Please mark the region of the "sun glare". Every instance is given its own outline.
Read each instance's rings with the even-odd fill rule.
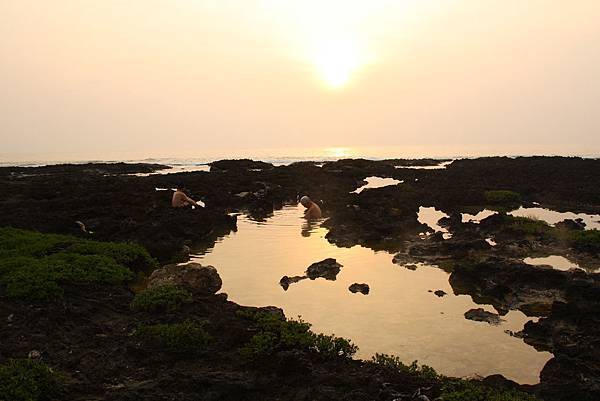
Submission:
[[[351,157],[353,153],[352,148],[344,147],[332,147],[330,148],[326,148],[325,150],[325,154],[329,157],[342,158]]]

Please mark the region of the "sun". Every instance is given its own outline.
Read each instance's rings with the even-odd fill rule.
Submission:
[[[327,87],[334,89],[338,89],[347,85],[350,81],[356,71],[365,63],[365,59],[357,47],[350,41],[337,40],[333,41],[324,41],[315,49],[310,58],[315,71],[319,77]]]
[[[355,73],[367,62],[366,58],[359,48],[351,40],[324,40],[316,46],[309,56],[310,62],[319,78],[328,88],[335,89],[341,88],[349,84]]]

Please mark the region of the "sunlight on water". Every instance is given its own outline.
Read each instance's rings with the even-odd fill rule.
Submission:
[[[391,178],[387,178],[374,176],[370,176],[365,178],[366,184],[358,188],[351,193],[360,193],[364,190],[369,189],[379,188],[387,186],[395,185],[400,184],[404,182],[403,180],[398,180]]]
[[[408,363],[415,360],[432,366],[444,374],[462,376],[477,374],[484,375],[499,373],[523,383],[537,383],[540,370],[552,354],[536,351],[521,340],[506,334],[504,330],[519,331],[529,319],[520,312],[514,311],[505,316],[506,321],[498,326],[466,320],[463,313],[470,309],[481,306],[474,304],[469,296],[453,296],[446,272],[432,266],[421,266],[415,271],[392,264],[392,255],[357,246],[350,248],[338,248],[325,240],[326,230],[317,225],[309,226],[301,217],[304,210],[300,207],[286,207],[265,223],[259,224],[243,217],[238,220],[238,231],[223,239],[205,254],[193,258],[197,262],[214,265],[223,279],[223,291],[229,294],[231,300],[244,305],[261,306],[274,305],[283,308],[288,317],[300,316],[312,323],[316,332],[332,333],[350,338],[360,347],[359,357],[367,359],[376,352],[396,354]],[[286,292],[278,283],[282,276],[302,275],[308,266],[327,257],[334,257],[344,266],[334,282],[323,279],[305,280],[291,285]],[[371,291],[369,295],[353,294],[348,291],[348,286],[356,282],[369,284]],[[449,294],[440,299],[428,290],[443,290]],[[485,310],[494,311],[491,306],[485,305]]]

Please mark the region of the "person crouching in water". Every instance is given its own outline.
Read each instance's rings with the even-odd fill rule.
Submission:
[[[322,217],[322,213],[320,207],[307,196],[304,196],[300,198],[300,202],[306,209],[305,213],[305,217],[310,220],[316,219],[320,219]]]
[[[172,208],[185,208],[194,206],[198,206],[196,202],[185,194],[185,186],[182,184],[178,184],[176,190],[173,194],[172,199]]]

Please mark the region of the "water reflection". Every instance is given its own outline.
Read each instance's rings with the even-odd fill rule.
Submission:
[[[443,374],[461,376],[477,374],[484,375],[499,373],[523,383],[536,383],[541,369],[552,354],[537,352],[520,339],[507,335],[504,330],[520,331],[528,318],[519,311],[512,311],[503,317],[507,320],[498,326],[464,319],[464,312],[477,306],[468,295],[455,296],[448,282],[448,274],[440,269],[424,264],[414,271],[392,264],[390,254],[361,247],[339,248],[327,242],[325,238],[326,230],[317,223],[310,223],[303,219],[303,208],[299,206],[276,211],[266,224],[258,224],[240,216],[237,232],[221,240],[212,251],[196,257],[195,261],[216,266],[223,280],[223,289],[233,301],[246,305],[260,306],[275,305],[283,308],[288,316],[301,316],[312,323],[316,331],[352,338],[360,348],[359,357],[368,358],[376,352],[396,354],[406,362],[414,360],[433,366]],[[322,279],[298,281],[286,291],[278,284],[284,275],[292,276],[304,272],[310,264],[331,257],[343,265],[335,282]],[[367,283],[370,287],[370,294],[358,297],[347,289],[352,283]],[[442,290],[449,294],[440,298],[429,291]],[[484,310],[493,311],[492,306],[484,305]]]
[[[405,181],[397,180],[392,178],[388,178],[372,176],[365,178],[366,184],[358,188],[351,193],[360,193],[364,190],[368,189],[379,188],[387,186],[395,185],[403,183]]]

